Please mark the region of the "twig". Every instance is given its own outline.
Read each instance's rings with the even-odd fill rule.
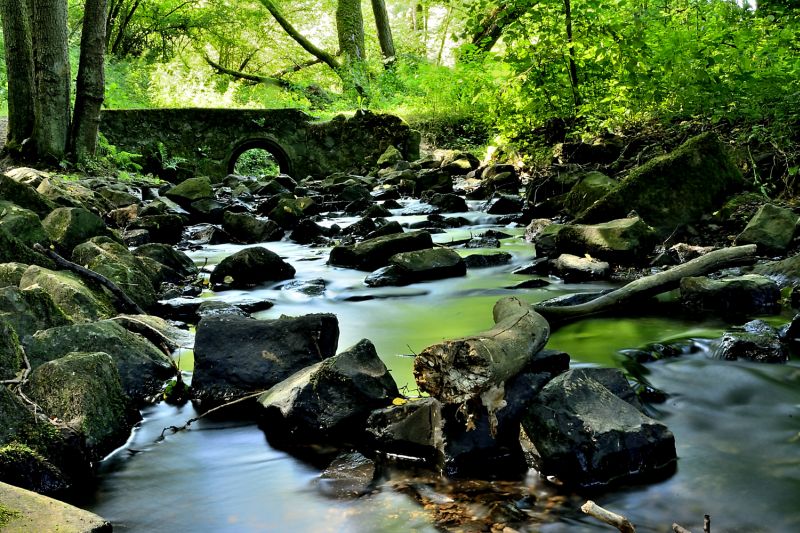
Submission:
[[[622,533],[635,533],[635,528],[627,518],[609,511],[599,506],[594,502],[589,499],[580,509],[586,514],[616,528]]]
[[[692,532],[688,530],[676,523],[672,523],[672,529],[674,533],[690,533]]]
[[[58,254],[54,251],[46,248],[39,243],[35,243],[33,247],[36,251],[52,259],[55,263],[63,268],[74,272],[86,278],[99,284],[109,290],[116,299],[123,312],[131,312],[135,314],[148,314],[112,281],[106,277],[100,274],[68,260]]]
[[[190,425],[210,414],[228,407],[259,396],[266,391],[261,391],[255,392],[223,404],[211,409],[196,417],[190,419],[182,426],[168,426],[163,429],[159,438],[157,438],[155,442],[160,442],[164,440],[167,431],[171,430],[173,434],[181,431],[188,430]]]

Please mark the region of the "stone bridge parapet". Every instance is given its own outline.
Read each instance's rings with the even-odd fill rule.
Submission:
[[[183,175],[205,175],[218,179],[233,171],[237,159],[244,151],[255,148],[266,149],[273,154],[282,172],[299,179],[309,176],[320,177],[337,172],[363,172],[373,165],[390,144],[399,149],[407,160],[419,158],[419,135],[398,117],[361,111],[350,117],[338,116],[328,121],[319,121],[298,109],[230,109],[185,108],[179,109],[105,110],[101,114],[100,130],[109,143],[124,151],[144,155],[146,171],[158,172],[179,166]]]

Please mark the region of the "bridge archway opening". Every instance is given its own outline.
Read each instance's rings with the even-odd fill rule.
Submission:
[[[232,153],[228,165],[228,173],[250,176],[274,176],[280,173],[292,174],[291,163],[285,151],[276,143],[268,139],[253,139],[240,144]]]

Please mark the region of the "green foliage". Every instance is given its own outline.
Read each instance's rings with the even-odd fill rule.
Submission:
[[[21,516],[21,513],[15,510],[0,504],[0,528],[7,524],[11,521]]]
[[[280,173],[280,168],[274,157],[269,151],[262,149],[251,149],[242,153],[236,163],[234,173],[245,176],[274,176]]]

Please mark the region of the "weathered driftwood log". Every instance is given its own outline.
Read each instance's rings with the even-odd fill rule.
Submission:
[[[482,403],[487,406],[494,401],[503,401],[502,386],[505,381],[522,370],[535,354],[541,350],[548,340],[550,329],[547,321],[528,304],[514,297],[499,299],[493,309],[495,326],[486,332],[456,340],[447,340],[429,347],[416,356],[414,363],[414,375],[421,389],[444,403],[462,403],[482,396]]]
[[[756,252],[756,245],[746,245],[716,250],[665,271],[633,281],[618,289],[581,304],[562,306],[541,304],[533,306],[536,311],[551,321],[565,321],[608,312],[630,301],[644,299],[677,288],[683,278],[704,275],[725,268],[755,262]]]
[[[117,307],[123,312],[129,312],[135,314],[146,314],[146,312],[112,281],[104,276],[66,259],[54,251],[46,248],[37,242],[33,247],[36,251],[50,258],[59,266],[64,269],[71,271],[88,280],[108,289],[115,300]]]
[[[609,511],[590,500],[580,507],[582,511],[586,514],[618,529],[622,533],[635,533],[635,529],[631,522],[625,517]]]

